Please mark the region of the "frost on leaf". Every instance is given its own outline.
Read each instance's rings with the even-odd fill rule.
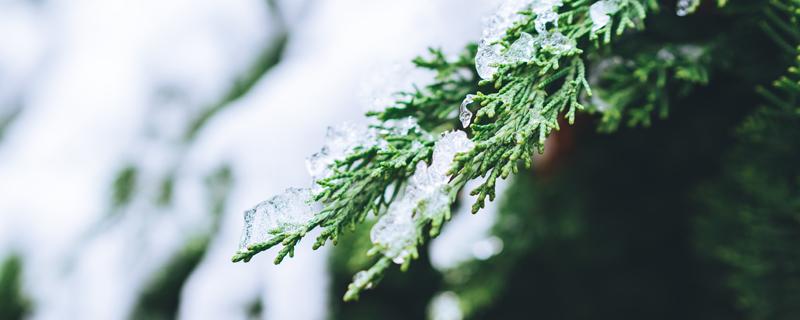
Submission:
[[[244,227],[239,247],[240,252],[247,251],[250,246],[268,241],[271,237],[273,232],[277,230],[281,230],[285,232],[295,232],[301,230],[318,209],[317,205],[312,201],[310,189],[289,188],[283,193],[260,203],[253,208],[244,212]]]
[[[427,165],[423,162],[418,162],[415,173],[409,178],[405,191],[402,196],[390,205],[387,211],[372,228],[370,235],[371,240],[381,251],[384,255],[390,258],[396,263],[401,264],[414,254],[417,241],[420,232],[417,223],[421,219],[429,219],[449,211],[450,199],[447,188],[450,177],[447,173],[452,165],[453,159],[456,154],[468,151],[475,145],[462,130],[444,133],[435,145],[431,164]]]

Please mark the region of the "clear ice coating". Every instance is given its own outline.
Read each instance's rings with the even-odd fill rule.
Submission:
[[[575,43],[557,31],[559,15],[555,10],[562,5],[562,0],[514,0],[503,3],[494,16],[487,20],[475,60],[478,75],[483,79],[492,79],[501,64],[524,62],[532,60],[537,52],[537,48],[541,47],[554,54],[562,54],[574,48]],[[529,8],[535,15],[534,25],[537,32],[536,37],[526,33],[522,33],[519,38],[504,52],[503,46],[498,43],[504,36],[509,28],[525,17],[518,13]],[[620,0],[607,0],[609,4],[609,10]],[[547,28],[552,25],[551,30]]]
[[[575,44],[574,41],[568,38],[559,32],[553,32],[544,35],[540,35],[539,40],[541,44],[541,48],[546,51],[548,51],[555,55],[559,55],[567,52],[575,48]]]
[[[473,103],[475,95],[467,94],[460,106],[459,113],[459,118],[462,124],[465,129],[470,125],[473,113],[467,108],[469,104]]]
[[[498,65],[506,62],[502,54],[503,47],[497,43],[505,36],[507,30],[525,17],[518,13],[530,7],[532,0],[510,0],[502,3],[493,16],[487,19],[483,31],[482,36],[475,61],[477,70],[479,75],[482,79],[491,79],[496,72]]]
[[[417,219],[424,217],[430,217],[449,209],[450,201],[446,188],[450,178],[448,172],[457,153],[465,152],[474,147],[474,143],[469,139],[464,131],[452,131],[444,134],[435,144],[432,160],[430,166],[421,161],[417,164],[416,171],[409,179],[403,195],[392,203],[386,212],[371,229],[370,236],[371,241],[380,248],[385,256],[392,258],[394,262],[400,264],[405,262],[411,253],[410,249],[414,248],[419,235],[416,225]]]
[[[557,22],[559,17],[557,13],[551,10],[548,10],[538,14],[534,22],[535,29],[539,34],[543,34],[547,32],[547,24],[553,24],[556,28],[558,24]]]
[[[502,54],[501,55],[502,46],[495,44],[490,44],[486,41],[482,41],[479,46],[475,60],[477,73],[483,79],[492,79],[498,68],[499,64],[502,64],[504,60]]]
[[[535,56],[536,52],[536,41],[533,36],[527,33],[522,32],[519,37],[509,48],[506,53],[507,61],[510,63],[514,63],[527,62],[533,60]]]
[[[239,248],[240,251],[246,251],[248,247],[254,244],[265,242],[270,239],[272,231],[277,230],[292,232],[304,227],[308,220],[312,218],[318,207],[312,200],[311,189],[289,188],[283,193],[260,203],[253,208],[244,212],[244,226]]]
[[[620,6],[620,0],[600,0],[590,6],[590,17],[593,23],[592,32],[595,32],[603,27],[607,25],[610,20],[610,15],[617,12]]]
[[[341,159],[351,152],[358,146],[370,146],[377,143],[376,134],[365,126],[359,126],[348,123],[343,124],[335,127],[328,127],[325,139],[325,143],[321,150],[306,159],[306,166],[307,170],[314,180],[322,179],[330,175],[331,172],[330,167],[337,159]]]

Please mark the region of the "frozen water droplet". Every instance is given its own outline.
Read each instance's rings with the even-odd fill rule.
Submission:
[[[550,52],[555,55],[560,55],[565,53],[571,50],[575,47],[574,41],[568,38],[559,32],[553,32],[541,37],[540,42],[541,40],[542,49]]]
[[[327,147],[323,147],[320,151],[312,155],[306,159],[306,167],[309,174],[313,177],[317,177],[322,176],[327,169],[330,164],[329,157],[329,152]]]
[[[245,212],[244,217],[244,227],[239,247],[240,251],[246,251],[249,246],[268,241],[271,237],[270,231],[279,230],[286,232],[293,232],[301,230],[319,208],[312,200],[311,190],[307,189],[289,188],[283,193],[260,203],[253,208]]]
[[[478,75],[483,79],[489,80],[492,79],[497,70],[499,65],[504,61],[500,51],[502,47],[498,45],[492,45],[482,42],[479,47],[475,60]]]
[[[467,108],[469,104],[473,103],[475,95],[467,94],[465,98],[461,104],[459,110],[459,118],[462,124],[465,129],[470,125],[473,113]]]
[[[446,180],[446,172],[450,169],[454,156],[458,153],[469,151],[475,144],[469,139],[464,131],[453,131],[443,134],[439,141],[437,141],[434,147],[433,159],[430,168],[430,170],[441,176]]]
[[[404,263],[412,253],[411,249],[415,247],[419,231],[415,221],[422,217],[430,218],[449,209],[450,199],[446,189],[449,178],[447,172],[450,168],[455,154],[467,151],[475,145],[463,131],[446,132],[435,144],[432,162],[429,166],[423,161],[418,162],[413,175],[409,178],[407,186],[400,198],[395,200],[370,231],[370,238],[373,243],[380,248],[384,255],[393,259],[394,263]],[[419,209],[418,215],[414,215],[414,209]]]
[[[534,59],[536,51],[535,45],[536,45],[534,37],[528,33],[522,32],[517,40],[511,45],[506,53],[506,58],[509,63],[513,63],[528,62]]]
[[[538,15],[545,12],[554,10],[553,8],[559,7],[563,4],[561,0],[536,0],[532,2],[530,7],[532,12]]]
[[[556,28],[558,24],[558,19],[559,17],[557,13],[551,10],[552,11],[547,11],[543,12],[537,16],[534,22],[535,28],[539,34],[543,34],[547,32],[547,24],[552,23]]]
[[[610,15],[617,12],[621,4],[619,0],[602,0],[595,3],[590,6],[590,17],[593,23],[592,32],[595,32],[603,27],[609,23],[610,19]]]
[[[360,126],[348,123],[345,123],[338,126],[327,128],[325,139],[325,143],[321,150],[306,159],[306,166],[307,170],[314,180],[319,180],[327,177],[332,173],[330,168],[337,159],[342,159],[348,154],[352,152],[358,146],[368,147],[376,145],[378,142],[375,131],[364,126]]]
[[[387,211],[376,223],[370,231],[370,238],[372,243],[380,247],[385,256],[389,257],[396,261],[400,259],[406,259],[405,255],[409,254],[406,248],[416,245],[417,231],[412,214],[413,208],[411,202],[401,199],[392,204]]]

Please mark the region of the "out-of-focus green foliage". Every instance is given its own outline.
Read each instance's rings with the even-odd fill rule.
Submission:
[[[22,290],[22,261],[20,257],[16,255],[10,255],[0,265],[0,319],[6,319],[10,320],[19,319],[23,319],[27,313],[31,310],[31,304],[25,296]]]

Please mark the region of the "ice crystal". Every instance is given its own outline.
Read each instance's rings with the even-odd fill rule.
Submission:
[[[493,17],[489,19],[484,29],[475,60],[478,75],[483,79],[492,79],[500,65],[512,63],[525,62],[532,60],[537,51],[537,47],[541,47],[554,54],[559,55],[574,49],[574,42],[557,31],[559,16],[556,11],[562,4],[561,0],[517,0],[504,2]],[[507,30],[524,17],[518,13],[529,8],[535,16],[534,25],[538,35],[535,37],[526,33],[521,33],[519,38],[506,50],[499,43],[506,34]],[[547,29],[552,24],[551,30]]]
[[[248,247],[254,244],[265,242],[269,240],[271,236],[271,232],[279,229],[287,232],[298,231],[305,226],[305,225],[318,209],[317,205],[311,200],[311,189],[288,188],[285,192],[270,199],[262,202],[244,213],[244,227],[239,247],[240,251],[246,251]]]
[[[342,158],[359,146],[369,146],[377,143],[376,135],[374,131],[369,129],[365,126],[360,126],[346,123],[339,126],[327,128],[325,144],[320,151],[312,155],[306,159],[306,166],[307,170],[314,180],[322,179],[330,175],[331,172],[330,167],[335,161]]]
[[[495,44],[491,44],[486,41],[481,41],[475,58],[476,68],[479,76],[483,79],[492,79],[498,68],[498,66],[504,62],[502,54],[501,55],[502,46]]]
[[[542,49],[551,53],[557,55],[563,54],[575,48],[574,40],[570,39],[562,34],[558,32],[553,32],[545,35],[541,35],[539,40],[541,44]]]
[[[491,79],[496,71],[498,66],[506,61],[501,53],[503,47],[497,43],[506,35],[507,30],[517,22],[522,20],[524,16],[518,13],[530,7],[532,0],[512,0],[510,1],[505,1],[497,10],[493,16],[486,20],[477,54],[475,59],[477,72],[482,79]]]
[[[462,124],[463,128],[469,127],[473,114],[468,108],[467,108],[469,104],[473,103],[475,95],[467,94],[460,106],[459,113],[459,118]]]
[[[550,9],[549,11],[545,11],[538,15],[537,16],[534,22],[535,29],[539,34],[543,34],[547,32],[547,24],[553,24],[556,28],[558,24],[558,14]]]
[[[432,160],[430,166],[423,162],[418,163],[415,172],[409,179],[403,195],[389,206],[386,212],[373,227],[370,233],[370,240],[379,247],[384,255],[393,259],[395,263],[402,264],[409,258],[419,235],[416,223],[419,219],[430,218],[449,209],[450,201],[447,188],[449,177],[448,172],[456,154],[470,150],[475,145],[462,130],[444,133],[435,145]]]
[[[614,13],[618,10],[620,5],[619,0],[600,0],[590,6],[590,17],[593,23],[592,32],[595,32],[603,27],[607,25],[610,20],[610,15]]]
[[[511,45],[506,53],[508,63],[513,63],[528,62],[534,59],[536,52],[536,41],[533,36],[527,33],[522,32],[517,40]]]
[[[388,257],[392,258],[395,263],[404,263],[409,253],[408,248],[415,245],[418,236],[414,221],[412,204],[408,201],[401,200],[393,203],[386,212],[371,229],[370,238],[373,243],[381,247],[383,254]]]

